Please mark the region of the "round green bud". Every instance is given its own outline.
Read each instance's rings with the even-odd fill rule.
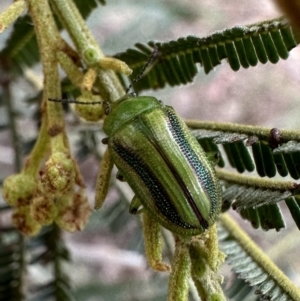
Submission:
[[[53,198],[47,198],[43,196],[36,196],[32,201],[30,208],[30,214],[32,218],[40,224],[43,225],[50,225],[53,221],[57,215],[58,210],[53,200]]]
[[[55,198],[55,204],[57,208],[58,212],[62,212],[64,210],[68,207],[72,207],[73,205],[74,191],[72,191],[72,192],[66,195],[65,195],[58,197]]]
[[[18,174],[14,174],[5,179],[3,185],[3,189],[2,191],[3,197],[8,204],[12,206],[25,206],[29,205],[33,197],[37,191],[37,182],[35,178],[29,175],[23,173]]]
[[[12,223],[17,227],[20,232],[27,236],[32,236],[37,235],[40,231],[42,227],[41,225],[30,216],[30,206],[25,206],[21,208],[18,208],[12,215]]]
[[[219,293],[214,293],[210,295],[208,299],[208,301],[226,301],[226,300],[224,296],[225,295],[217,294]]]
[[[75,104],[75,110],[78,115],[85,120],[90,122],[94,122],[98,121],[104,116],[104,112],[103,107],[101,104]],[[75,100],[88,103],[91,102],[102,102],[102,99],[99,95],[95,95],[89,94],[89,98],[87,100],[86,96],[81,95]]]
[[[62,152],[55,152],[46,163],[44,172],[41,175],[41,183],[40,188],[42,193],[48,196],[57,196],[62,195],[68,193],[73,190],[75,182],[76,173],[73,160],[70,155]]]
[[[58,209],[59,211],[55,221],[58,225],[58,226],[67,231],[70,232],[80,231],[84,229],[89,219],[91,213],[91,209],[88,200],[83,191],[79,191],[73,195],[73,203],[69,206],[58,205]],[[59,200],[63,203],[63,199]]]

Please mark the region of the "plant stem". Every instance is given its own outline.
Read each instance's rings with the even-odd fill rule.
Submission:
[[[27,1],[23,0],[19,0],[17,1],[16,1],[12,4],[1,14],[0,15],[0,33],[1,33],[12,23],[19,17],[26,8],[27,6]]]
[[[81,83],[84,77],[84,75],[82,71],[80,71],[78,67],[69,56],[65,53],[61,51],[60,50],[57,54],[57,58],[61,66],[67,75],[70,80],[76,87],[80,88]]]
[[[270,136],[270,128],[239,124],[231,123],[222,123],[206,121],[186,120],[186,125],[192,129],[204,129],[217,131],[230,132],[244,134],[251,136],[256,136],[261,139],[269,140]],[[300,141],[300,131],[280,130],[280,142],[287,142],[291,140]]]
[[[50,0],[54,5],[56,13],[59,15],[60,19],[69,33],[77,48],[81,57],[83,58],[85,62],[89,67],[93,65],[98,63],[101,58],[104,58],[104,55],[90,31],[81,15],[76,6],[72,0]]]
[[[80,13],[72,0],[51,0],[55,10],[73,40],[80,55],[83,59],[89,70],[92,67],[97,68],[99,81],[99,86],[103,99],[110,101],[114,101],[125,95],[125,92],[120,82],[115,73],[110,70],[106,69],[101,68],[100,61],[105,58],[105,57],[97,42],[86,25]]]
[[[59,74],[58,73],[58,65],[56,57],[56,50],[60,47],[56,46],[60,40],[59,34],[57,29],[47,0],[29,0],[29,5],[30,11],[34,25],[39,46],[45,79],[44,77],[44,87],[43,102],[46,104],[48,121],[48,133],[51,137],[51,147],[53,150],[62,152],[66,151],[63,113],[61,104],[48,101],[48,98],[61,98]],[[42,110],[43,115],[46,113]]]
[[[294,182],[284,181],[265,179],[253,176],[247,176],[239,174],[235,172],[232,172],[226,171],[222,169],[217,169],[217,172],[218,178],[224,180],[228,182],[232,182],[237,184],[249,186],[254,186],[257,188],[259,188],[275,190],[294,191],[297,187],[297,183]]]
[[[38,137],[33,149],[30,154],[27,158],[24,165],[24,172],[33,176],[35,176],[38,172],[43,159],[49,148],[50,138],[47,132],[47,125],[48,123],[47,118],[47,114],[43,114],[42,122]]]

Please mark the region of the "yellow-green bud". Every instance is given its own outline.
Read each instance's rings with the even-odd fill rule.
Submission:
[[[95,122],[99,120],[103,117],[104,113],[103,106],[100,104],[89,105],[81,104],[75,104],[75,110],[78,115],[86,121]],[[102,98],[98,95],[93,95],[90,93],[86,94],[88,95],[82,95],[77,98],[78,101],[87,102],[101,102]]]
[[[64,210],[68,207],[72,207],[73,206],[74,192],[73,190],[72,192],[66,195],[65,195],[58,197],[55,198],[55,204],[58,210],[58,212],[62,212]]]
[[[30,216],[30,206],[25,206],[21,208],[19,208],[13,213],[12,218],[12,223],[17,227],[20,232],[27,236],[32,236],[37,235],[40,231],[42,227],[41,225]]]
[[[80,231],[84,229],[89,219],[91,213],[91,209],[86,196],[83,191],[79,191],[79,192],[74,194],[72,204],[69,206],[58,206],[59,210],[58,216],[56,217],[55,222],[63,229],[70,232]]]
[[[33,200],[30,207],[30,214],[32,218],[40,224],[43,225],[50,225],[53,221],[57,215],[58,210],[53,200],[53,198],[48,198],[44,196],[38,196],[33,199]]]
[[[40,186],[41,192],[48,196],[57,196],[61,195],[66,194],[73,190],[74,186],[76,174],[73,159],[69,156],[71,155],[60,152],[55,152],[45,164],[45,169],[41,176],[41,184]]]
[[[35,178],[29,175],[21,173],[19,174],[14,174],[5,179],[2,192],[3,193],[3,197],[8,204],[12,206],[19,206],[17,207],[29,205],[31,201],[37,190],[37,182]]]
[[[210,297],[209,295],[208,301],[226,301],[226,300],[223,294],[213,293]]]
[[[193,246],[192,244],[189,249],[189,252],[192,263],[192,273],[193,277],[198,279],[202,277],[205,273],[207,268],[207,263],[203,256],[203,252],[199,252],[199,248],[195,248],[194,244]]]

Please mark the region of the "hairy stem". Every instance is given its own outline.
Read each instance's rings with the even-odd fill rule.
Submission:
[[[192,129],[204,129],[217,131],[232,132],[241,134],[245,134],[251,136],[256,136],[261,139],[269,140],[270,136],[270,128],[239,124],[231,123],[223,123],[206,121],[186,120],[186,125]],[[300,141],[300,131],[284,130],[280,130],[280,142],[287,142],[291,140]]]
[[[34,25],[39,46],[45,79],[44,80],[44,87],[43,102],[46,104],[47,112],[41,112],[44,114],[46,113],[48,118],[48,133],[51,138],[51,147],[53,150],[62,152],[66,151],[64,124],[63,113],[61,104],[48,101],[48,98],[54,98],[56,99],[61,97],[59,76],[58,71],[58,65],[56,57],[56,50],[58,46],[56,47],[60,40],[59,34],[57,29],[47,0],[29,0],[29,5],[30,11]]]
[[[230,235],[244,250],[263,270],[267,272],[270,277],[290,296],[292,300],[299,301],[300,299],[300,294],[299,290],[285,275],[270,259],[252,240],[241,228],[228,214],[224,214],[220,216],[220,221],[223,227],[228,231]]]
[[[292,191],[294,191],[297,187],[297,183],[288,181],[281,181],[277,180],[265,179],[259,177],[242,175],[235,172],[231,172],[221,169],[217,169],[217,174],[219,179],[224,180],[228,182],[249,186],[254,186],[257,188],[269,189],[273,190]]]
[[[83,59],[88,68],[93,67],[98,71],[99,87],[103,98],[108,101],[114,101],[125,95],[125,92],[120,82],[115,73],[108,69],[115,68],[115,64],[111,64],[105,65],[106,60],[104,54],[86,25],[81,15],[72,0],[52,0],[53,5],[63,24],[73,40],[80,55]],[[103,62],[104,64],[107,69],[103,69]],[[122,69],[125,67],[121,64]]]
[[[17,1],[16,1],[12,4],[1,14],[0,15],[0,33],[1,33],[12,23],[19,17],[26,8],[27,6],[27,1],[23,0],[19,0]]]

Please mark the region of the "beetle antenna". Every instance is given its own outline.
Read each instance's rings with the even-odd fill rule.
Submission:
[[[103,104],[103,101],[98,101],[88,102],[75,100],[69,99],[60,99],[52,98],[48,98],[49,101],[63,103],[68,103],[81,104],[88,105]]]
[[[128,94],[130,90],[135,84],[136,83],[141,79],[145,72],[148,67],[153,63],[154,59],[158,57],[159,52],[156,46],[153,51],[149,57],[147,61],[138,74],[133,80],[131,84],[130,84],[126,90],[126,94]]]

